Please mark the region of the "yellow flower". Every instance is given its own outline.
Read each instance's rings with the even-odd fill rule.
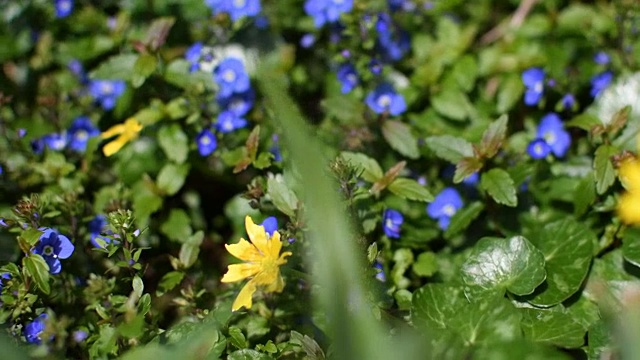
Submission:
[[[624,222],[634,224],[640,224],[640,162],[637,160],[627,160],[620,165],[619,172],[619,177],[623,185],[627,190],[627,192],[621,195],[618,202],[618,214]]]
[[[269,238],[263,226],[255,224],[250,217],[246,215],[245,226],[251,243],[241,238],[238,243],[225,246],[229,253],[235,257],[244,261],[246,263],[229,265],[227,273],[223,277],[221,281],[225,283],[237,282],[250,277],[250,279],[240,292],[232,305],[232,312],[244,307],[250,309],[252,305],[252,296],[259,286],[267,292],[282,292],[284,284],[279,267],[287,262],[286,257],[292,255],[291,251],[280,254],[282,246],[280,235],[277,231]]]
[[[126,120],[123,124],[119,124],[114,126],[102,133],[101,137],[104,139],[110,138],[116,135],[120,135],[116,139],[106,144],[103,148],[104,155],[108,157],[116,153],[127,143],[137,138],[138,134],[142,129],[143,127],[135,118],[131,117]]]

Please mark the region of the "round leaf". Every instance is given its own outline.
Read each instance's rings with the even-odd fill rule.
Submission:
[[[524,295],[532,293],[545,279],[545,262],[543,254],[526,239],[520,236],[516,236],[509,239],[493,238],[488,237],[480,240],[475,246],[471,254],[461,268],[463,280],[466,284],[488,290],[497,289],[505,289],[517,295]]]

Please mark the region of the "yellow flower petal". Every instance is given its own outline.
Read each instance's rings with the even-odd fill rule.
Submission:
[[[108,143],[103,147],[103,151],[104,155],[108,157],[116,153],[117,152],[125,145],[126,141],[123,141],[122,137],[119,137],[114,140]]]
[[[103,147],[103,153],[108,157],[116,153],[128,142],[136,138],[143,127],[135,118],[131,117],[126,120],[123,124],[119,124],[112,127],[100,135],[104,139],[119,135],[117,138]]]
[[[224,244],[228,252],[235,257],[242,260],[252,262],[259,261],[262,256],[255,246],[250,243],[244,239],[240,239],[239,243],[233,244]]]
[[[238,311],[241,307],[245,307],[246,309],[250,309],[252,305],[252,297],[256,290],[256,287],[253,281],[249,281],[241,290],[237,297],[232,305],[232,311]]]
[[[119,124],[113,126],[101,134],[101,138],[105,139],[121,134],[125,131],[125,127],[123,124]]]
[[[640,190],[640,162],[636,160],[629,160],[624,162],[620,165],[619,172],[619,176],[622,183],[627,190],[632,191],[636,191]]]
[[[284,281],[282,277],[279,273],[275,281],[265,288],[265,291],[270,292],[282,292],[282,291],[284,287]]]
[[[221,280],[222,283],[236,282],[258,274],[261,269],[260,264],[244,263],[242,264],[234,264],[228,266],[228,270]]]
[[[640,193],[631,193],[626,193],[620,196],[618,203],[618,214],[622,220],[626,223],[633,224],[640,224]]]
[[[270,253],[269,250],[268,238],[264,227],[260,225],[256,225],[250,217],[246,215],[245,220],[245,224],[246,230],[250,240],[257,248],[261,252],[263,256],[267,256],[267,253]]]

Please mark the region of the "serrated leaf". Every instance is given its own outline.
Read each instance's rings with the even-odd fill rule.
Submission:
[[[425,187],[421,185],[416,181],[412,179],[404,178],[397,178],[389,185],[388,189],[393,193],[401,197],[406,199],[418,201],[427,202],[433,201],[434,197]]]
[[[519,310],[522,312],[522,327],[525,337],[535,342],[567,348],[577,348],[583,346],[586,329],[581,323],[575,321],[572,316],[555,309],[549,310],[525,308]]]
[[[467,157],[473,157],[474,155],[472,144],[461,138],[448,135],[443,135],[441,136],[433,136],[426,138],[424,143],[428,147],[440,158],[455,164]]]
[[[392,148],[401,154],[411,159],[416,159],[420,156],[416,138],[411,133],[410,127],[403,123],[393,120],[387,120],[383,123],[382,130],[382,134],[391,147]]]
[[[566,218],[546,225],[537,233],[538,237],[533,239],[534,244],[545,256],[547,277],[545,285],[540,290],[526,299],[529,303],[539,306],[551,306],[566,300],[579,290],[589,270],[594,251],[594,247],[597,241],[595,234],[587,227],[577,221],[570,218]]]
[[[163,126],[158,132],[157,138],[160,146],[163,150],[167,158],[178,164],[182,164],[186,161],[189,149],[189,140],[186,134],[181,129],[180,125],[174,123],[167,126]]]
[[[438,267],[436,254],[432,252],[422,252],[417,258],[412,267],[413,272],[417,275],[427,277],[431,276],[437,272]]]
[[[595,152],[594,165],[596,185],[597,193],[601,195],[615,182],[616,177],[614,168],[610,158],[617,153],[617,149],[611,145],[603,144],[597,148]]]
[[[38,288],[45,294],[50,294],[50,286],[49,282],[50,274],[48,265],[42,256],[38,254],[29,254],[29,256],[25,256],[22,261],[24,269],[26,270],[27,274],[24,274],[34,281]]]
[[[485,158],[492,158],[498,151],[502,145],[506,137],[508,119],[508,115],[502,115],[500,118],[490,124],[483,134],[482,139],[480,143],[480,154]]]
[[[498,113],[506,113],[511,110],[514,106],[522,97],[524,86],[520,77],[519,74],[512,73],[507,75],[505,79],[501,83],[497,95],[497,100],[496,109]]]
[[[182,187],[184,183],[190,168],[188,164],[182,164],[178,165],[169,163],[164,166],[160,171],[157,178],[157,185],[159,189],[169,196],[176,194]]]
[[[478,159],[474,157],[466,157],[459,161],[456,165],[453,181],[456,185],[471,175],[481,170],[484,164]]]
[[[624,259],[634,265],[640,267],[640,229],[631,227],[625,229],[622,239],[623,244],[622,248]]]
[[[185,210],[178,208],[171,210],[167,219],[160,227],[160,231],[170,239],[177,242],[184,243],[192,236],[191,220]]]
[[[402,161],[397,163],[388,170],[385,173],[382,178],[375,182],[371,188],[371,192],[377,196],[379,195],[380,191],[386,188],[389,184],[393,182],[406,165],[406,161]]]
[[[471,223],[474,220],[479,216],[484,209],[484,204],[476,201],[461,209],[454,214],[450,221],[449,225],[445,231],[443,236],[447,239],[450,239],[465,230]]]
[[[129,80],[133,73],[131,71],[139,56],[135,54],[119,54],[111,57],[105,61],[101,62],[97,69],[90,73],[90,77],[94,79],[112,79]]]
[[[149,54],[141,54],[135,62],[133,67],[133,71],[131,77],[131,82],[134,88],[139,88],[152,73],[156,70],[157,64],[157,59],[155,55]]]
[[[586,131],[591,131],[593,127],[602,124],[598,117],[588,112],[584,112],[576,116],[566,123],[566,127],[576,127]]]
[[[481,175],[480,187],[484,190],[498,203],[513,207],[517,206],[517,199],[515,186],[513,181],[507,172],[497,167],[486,172]]]
[[[28,228],[21,233],[20,236],[29,246],[33,246],[37,243],[44,232],[40,230],[32,228]]]
[[[163,276],[160,281],[159,286],[158,284],[160,294],[170,291],[176,287],[181,282],[184,277],[185,273],[178,271],[170,271]]]
[[[461,271],[463,281],[468,285],[486,290],[506,290],[517,295],[524,295],[531,294],[546,278],[544,255],[523,236],[515,236],[508,239],[486,237],[479,240],[462,266]]]
[[[294,216],[297,208],[298,200],[295,194],[284,181],[284,177],[269,177],[267,180],[267,194],[270,196],[271,200],[278,210],[289,216]]]
[[[440,114],[453,120],[462,121],[466,119],[468,115],[468,111],[467,107],[469,100],[463,92],[456,89],[446,89],[431,98],[431,102],[434,109]]]
[[[382,178],[383,174],[383,170],[375,159],[369,157],[361,153],[348,152],[344,151],[340,155],[346,162],[357,168],[362,170],[362,178],[367,181],[373,183]]]

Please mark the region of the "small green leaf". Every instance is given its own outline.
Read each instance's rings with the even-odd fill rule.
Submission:
[[[466,119],[468,115],[468,108],[469,100],[463,92],[456,89],[446,89],[431,98],[432,105],[437,112],[442,115],[453,120],[462,121]]]
[[[494,168],[482,174],[480,183],[480,187],[484,190],[498,203],[513,207],[517,206],[517,199],[515,186],[513,181],[507,172],[498,168]]]
[[[310,360],[321,360],[325,359],[325,355],[322,349],[314,339],[306,335],[302,335],[302,334],[292,330],[290,334],[290,342],[297,345],[301,346]]]
[[[290,216],[294,216],[298,205],[298,200],[295,194],[284,181],[284,177],[276,175],[276,176],[267,178],[267,194],[270,196],[271,200],[276,207],[285,214]]]
[[[50,287],[49,280],[50,274],[48,265],[42,256],[38,254],[28,254],[30,255],[23,258],[23,266],[26,273],[25,275],[30,278],[34,280],[38,288],[45,294],[50,294]]]
[[[142,296],[144,289],[144,284],[141,278],[137,275],[135,275],[132,281],[132,287],[134,294],[135,298],[138,299]]]
[[[168,159],[178,164],[182,164],[186,161],[189,149],[189,139],[178,124],[174,123],[163,127],[158,131],[157,138],[160,146],[163,150]]]
[[[511,73],[504,78],[501,83],[497,95],[497,113],[506,113],[514,107],[522,97],[524,86],[520,77],[519,74]]]
[[[518,339],[514,341],[502,342],[490,342],[473,350],[474,359],[499,359],[503,360],[512,359],[543,360],[570,360],[574,358],[550,346],[547,346],[523,339]]]
[[[453,181],[456,185],[461,182],[468,177],[477,172],[481,170],[483,166],[483,162],[478,159],[474,157],[467,157],[460,160],[456,165]]]
[[[584,337],[587,329],[580,323],[575,321],[573,317],[556,309],[547,310],[527,308],[519,309],[522,313],[522,327],[525,337],[535,342],[567,348],[580,348],[584,343]]]
[[[598,117],[588,112],[584,112],[576,116],[569,121],[565,125],[568,127],[576,127],[586,131],[590,131],[595,126],[602,124]]]
[[[198,231],[190,237],[186,242],[182,244],[179,254],[179,258],[180,262],[185,269],[191,267],[195,262],[199,254],[200,246],[204,237],[204,233],[202,231]]]
[[[406,199],[418,201],[427,202],[433,201],[434,197],[425,187],[421,185],[416,181],[412,179],[404,178],[396,178],[388,187],[389,191],[401,197]]]
[[[589,359],[605,359],[613,353],[612,335],[610,327],[604,319],[601,319],[588,329],[588,352]]]
[[[435,152],[436,156],[449,162],[455,164],[465,158],[474,156],[473,145],[464,139],[448,135],[443,135],[441,136],[432,136],[425,139],[425,145]]]
[[[588,273],[597,238],[590,229],[577,221],[570,218],[566,218],[546,225],[537,232],[538,236],[531,240],[545,256],[547,277],[545,286],[541,287],[542,292],[536,292],[526,301],[539,306],[551,306],[559,303],[567,299],[580,289],[582,283]]]
[[[190,167],[188,164],[183,164],[179,165],[168,163],[161,169],[158,175],[157,180],[157,184],[158,188],[166,194],[170,196],[176,194],[182,187],[184,183]]]
[[[135,62],[133,69],[133,72],[131,76],[131,82],[134,88],[139,88],[152,73],[156,70],[157,64],[157,59],[155,55],[149,54],[141,54]]]
[[[272,153],[268,152],[260,152],[256,158],[253,162],[253,166],[257,169],[263,169],[267,168],[272,165],[271,164],[271,160],[275,157]]]
[[[226,358],[229,360],[272,360],[273,358],[267,355],[252,349],[242,349],[233,352]]]
[[[640,229],[630,227],[625,229],[622,239],[623,244],[622,248],[624,259],[634,265],[640,267]]]
[[[382,178],[383,174],[383,170],[375,159],[369,157],[361,153],[347,152],[345,151],[340,153],[340,156],[348,163],[357,168],[362,170],[362,178],[367,181],[373,183]]]
[[[24,240],[30,247],[35,245],[39,240],[43,233],[43,231],[36,229],[32,228],[28,228],[22,232],[20,236],[22,240]]]
[[[168,35],[171,29],[175,22],[175,18],[171,17],[163,17],[153,20],[149,28],[145,37],[144,42],[149,48],[153,52],[157,51],[165,42]]]
[[[105,61],[101,62],[97,69],[90,73],[90,77],[93,79],[114,79],[129,80],[133,74],[132,70],[139,56],[135,54],[119,54],[111,57]]]
[[[446,239],[450,239],[457,235],[466,229],[471,223],[474,220],[479,216],[484,209],[484,205],[480,202],[477,201],[472,203],[460,210],[456,212],[450,221],[449,225],[445,231],[444,236]]]
[[[382,134],[392,148],[408,158],[417,159],[420,155],[416,138],[411,133],[410,127],[403,123],[393,120],[388,120],[383,123],[382,130]]]
[[[474,286],[487,290],[496,289],[505,289],[516,295],[524,295],[531,294],[545,279],[545,260],[543,254],[525,238],[520,236],[515,236],[508,239],[486,237],[479,240],[474,247],[471,253],[461,268],[462,279],[467,285]]]
[[[185,210],[177,208],[178,209],[172,209],[167,220],[160,226],[160,231],[170,239],[182,243],[186,243],[192,234],[191,221]]]
[[[594,163],[596,186],[597,193],[601,195],[614,183],[616,177],[614,168],[610,158],[617,153],[617,149],[611,145],[603,144],[596,149],[595,154]]]
[[[508,115],[503,115],[498,119],[491,123],[484,133],[482,139],[480,143],[480,148],[479,153],[485,158],[492,158],[498,151],[502,145],[506,137],[508,119]]]
[[[240,349],[246,348],[248,345],[248,343],[241,329],[235,326],[231,326],[228,330],[229,340],[230,343],[237,348]]]
[[[596,191],[594,179],[591,173],[583,178],[575,189],[573,196],[574,200],[574,213],[576,216],[580,216],[587,212],[591,205],[595,202],[596,198]]]
[[[158,286],[159,288],[158,295],[162,294],[172,290],[174,288],[181,282],[184,277],[185,273],[178,271],[170,271],[162,277]]]
[[[436,273],[438,269],[437,258],[435,253],[431,252],[423,252],[417,257],[416,261],[412,264],[412,269],[414,273],[420,276],[429,277]]]

